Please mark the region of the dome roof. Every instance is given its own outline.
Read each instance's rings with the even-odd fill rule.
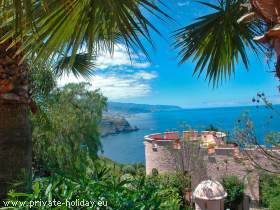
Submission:
[[[219,182],[211,180],[205,180],[207,181],[202,181],[196,188],[193,193],[193,197],[204,200],[220,200],[226,197],[227,195],[223,187]]]

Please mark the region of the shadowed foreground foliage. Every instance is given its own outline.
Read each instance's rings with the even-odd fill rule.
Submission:
[[[241,204],[243,200],[244,190],[244,185],[237,177],[233,176],[228,176],[230,177],[224,177],[222,183],[227,193],[227,196],[225,200],[225,207],[231,209],[237,209],[239,204]]]
[[[260,186],[262,198],[262,204],[270,210],[279,210],[280,208],[280,177],[279,175],[263,174],[260,178],[261,183]]]
[[[33,194],[28,194],[10,193],[10,199],[13,200],[36,201],[34,200],[52,201],[54,200],[64,202],[67,200],[70,201],[82,200],[89,201],[103,201],[101,209],[129,209],[133,210],[142,209],[157,209],[176,210],[180,209],[181,199],[179,194],[175,175],[150,177],[147,177],[139,175],[125,174],[113,175],[107,167],[103,166],[96,166],[95,170],[92,175],[87,177],[85,176],[78,179],[70,178],[66,178],[60,175],[54,174],[50,177],[45,177],[34,180],[33,185]],[[78,209],[75,206],[71,207],[64,205],[58,209]],[[36,209],[54,209],[54,206],[42,206]],[[81,209],[91,209],[93,208],[87,207]],[[25,208],[17,208],[21,210]],[[98,207],[97,205],[93,207]]]

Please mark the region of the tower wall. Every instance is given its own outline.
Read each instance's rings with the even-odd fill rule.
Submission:
[[[176,161],[178,158],[178,151],[174,149],[173,148],[173,142],[171,141],[147,141],[147,139],[144,143],[145,147],[145,153],[146,169],[146,173],[147,175],[151,174],[153,169],[157,169],[159,173],[174,172],[178,169],[178,162]]]

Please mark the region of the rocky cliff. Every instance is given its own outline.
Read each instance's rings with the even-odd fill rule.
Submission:
[[[116,115],[104,115],[102,121],[100,125],[100,129],[101,135],[102,137],[113,134],[117,134],[123,132],[130,132],[138,130],[138,128],[136,127],[131,126],[127,120],[122,116]]]

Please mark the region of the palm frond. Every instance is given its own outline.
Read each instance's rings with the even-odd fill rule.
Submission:
[[[173,46],[178,50],[178,55],[181,65],[192,58],[192,61],[196,63],[194,74],[200,76],[206,70],[206,78],[215,86],[224,79],[230,78],[235,72],[235,67],[241,58],[241,60],[246,68],[248,70],[249,62],[247,52],[247,48],[251,48],[257,55],[263,52],[264,48],[259,44],[254,42],[252,38],[261,33],[262,26],[259,22],[247,23],[242,23],[238,24],[237,21],[246,11],[240,5],[245,2],[242,0],[220,0],[218,5],[203,2],[199,2],[203,5],[215,10],[213,13],[197,18],[195,22],[176,31],[175,30]]]
[[[150,34],[150,30],[159,32],[146,15],[151,15],[155,17],[160,17],[163,19],[170,18],[160,7],[154,0],[123,0],[119,1],[113,0],[35,0],[0,0],[0,20],[3,24],[0,27],[0,31],[4,34],[0,40],[2,42],[13,39],[13,44],[21,43],[21,47],[17,53],[24,52],[26,56],[32,56],[38,59],[46,60],[50,58],[57,59],[57,54],[70,55],[69,65],[74,65],[76,55],[80,53],[98,54],[105,51],[114,52],[114,46],[117,44],[124,44],[127,48],[140,49],[148,58],[148,54],[143,44],[143,38],[147,41],[152,44],[152,40]]]
[[[93,76],[96,66],[94,62],[94,56],[93,56],[89,54],[77,54],[75,57],[75,59],[72,65],[70,63],[71,58],[70,56],[66,57],[64,56],[58,60],[58,61],[55,66],[55,74],[59,76],[65,74],[67,75],[72,74],[77,77],[81,76],[85,78],[85,79],[89,79],[92,75]]]

